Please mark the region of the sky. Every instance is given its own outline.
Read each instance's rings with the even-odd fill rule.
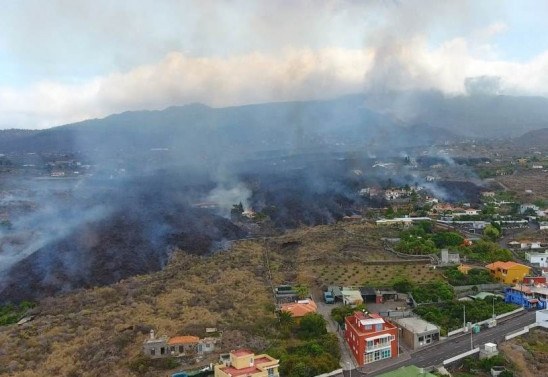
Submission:
[[[548,96],[548,0],[470,0],[445,1],[433,0],[253,0],[179,0],[0,0],[0,129],[13,128],[41,129],[130,110],[158,109],[197,102],[217,107],[266,102],[331,98],[352,93],[404,90],[438,90],[449,96],[482,93]]]

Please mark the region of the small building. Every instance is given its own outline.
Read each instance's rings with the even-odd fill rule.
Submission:
[[[166,336],[156,337],[154,330],[151,330],[149,338],[147,338],[143,344],[143,353],[151,358],[160,358],[170,356],[168,349],[168,337]]]
[[[525,255],[526,260],[532,264],[538,265],[540,267],[548,267],[548,251],[546,251],[542,253],[530,252],[526,252]]]
[[[495,356],[499,354],[499,352],[495,343],[485,343],[483,347],[480,348],[480,352],[479,357],[481,359],[488,359]]]
[[[472,268],[472,266],[465,264],[460,264],[457,268],[459,272],[460,272],[465,275],[469,274],[468,273]]]
[[[255,355],[252,351],[242,349],[238,350],[230,351],[229,357],[224,363],[216,365],[214,369],[214,377],[234,377],[238,376],[245,377],[279,377],[279,360],[276,359],[266,354]]]
[[[531,210],[535,212],[536,213],[540,208],[536,205],[532,204],[528,203],[530,204],[524,204],[520,205],[520,213],[523,214],[529,210]]]
[[[525,276],[523,280],[523,284],[530,285],[545,285],[547,282],[547,277],[545,276]]]
[[[542,230],[548,230],[548,221],[543,221],[539,222],[539,229]]]
[[[200,341],[199,337],[193,336],[175,336],[177,337],[172,337],[168,340],[169,352],[171,356],[182,356],[194,354],[197,354],[199,341]]]
[[[548,309],[543,309],[545,310],[538,310],[536,313],[536,324],[537,324],[542,327],[547,328],[548,328]]]
[[[505,295],[504,299],[506,303],[511,303],[519,305],[527,309],[548,309],[548,289],[545,285],[533,286],[528,286],[521,284],[511,287],[505,288]]]
[[[401,336],[402,341],[408,346],[414,350],[424,347],[438,341],[440,337],[440,329],[435,325],[417,317],[409,317],[396,320],[402,331]]]
[[[280,285],[275,288],[274,291],[277,303],[290,302],[292,302],[298,299],[298,293],[294,287],[290,285]]]
[[[300,300],[296,302],[292,303],[284,303],[280,305],[280,311],[288,312],[294,318],[298,321],[307,314],[313,313],[317,313],[317,305],[314,301],[310,299]]]
[[[352,288],[344,287],[341,291],[342,296],[343,300],[343,304],[348,305],[358,305],[363,304],[363,299],[360,291],[356,289]]]
[[[216,342],[218,341],[218,338],[210,337],[202,339],[196,336],[179,336],[168,338],[166,335],[158,338],[155,335],[154,330],[151,330],[149,338],[144,341],[143,348],[143,353],[147,356],[151,358],[177,357],[193,355],[200,355],[214,351]]]
[[[361,366],[385,359],[396,358],[399,350],[398,329],[394,324],[384,319],[379,314],[367,314],[360,312],[355,312],[354,314],[345,318],[345,339],[359,366]]]
[[[496,280],[505,284],[514,284],[522,281],[525,276],[529,275],[531,268],[525,265],[513,262],[504,262],[498,261],[493,263],[486,265],[486,268],[489,269],[491,274]]]
[[[442,249],[441,252],[441,264],[445,265],[450,264],[459,264],[460,262],[460,257],[459,253],[450,253],[448,249]]]
[[[337,286],[329,286],[327,290],[331,292],[335,302],[342,302],[343,300],[342,292],[341,291],[341,287]]]
[[[374,288],[370,287],[362,287],[359,289],[364,303],[376,303],[377,301],[377,292]]]
[[[521,240],[519,245],[521,249],[537,249],[542,248],[542,242],[537,240]]]

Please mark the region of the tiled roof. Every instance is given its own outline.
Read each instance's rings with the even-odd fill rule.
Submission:
[[[529,268],[529,267],[522,264],[517,263],[513,262],[502,262],[498,261],[487,265],[486,266],[487,269],[494,270],[498,268],[507,269],[509,269],[515,267],[524,267]]]
[[[252,375],[257,373],[261,373],[262,371],[254,366],[246,368],[238,369],[237,369],[233,367],[226,367],[220,368],[223,372],[233,377],[241,376],[245,376]]]
[[[298,302],[292,303],[288,303],[282,304],[280,310],[288,312],[294,317],[302,317],[307,314],[311,313],[315,313],[317,311],[317,307],[316,303],[312,300],[303,300]]]
[[[193,336],[177,336],[169,339],[168,344],[170,345],[181,344],[185,344],[198,343],[199,341],[199,337]]]

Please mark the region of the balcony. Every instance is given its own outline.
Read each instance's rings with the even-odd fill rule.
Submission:
[[[388,343],[382,343],[376,344],[372,346],[371,347],[366,345],[366,352],[370,352],[371,351],[380,349],[385,348],[387,348],[391,346],[391,342],[386,342]]]

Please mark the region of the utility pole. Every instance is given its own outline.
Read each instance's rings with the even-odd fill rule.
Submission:
[[[470,350],[473,350],[473,328],[471,328],[470,331],[471,336],[470,339],[470,346],[471,346]]]
[[[466,320],[465,305],[463,305],[463,330],[467,329],[466,328]]]

